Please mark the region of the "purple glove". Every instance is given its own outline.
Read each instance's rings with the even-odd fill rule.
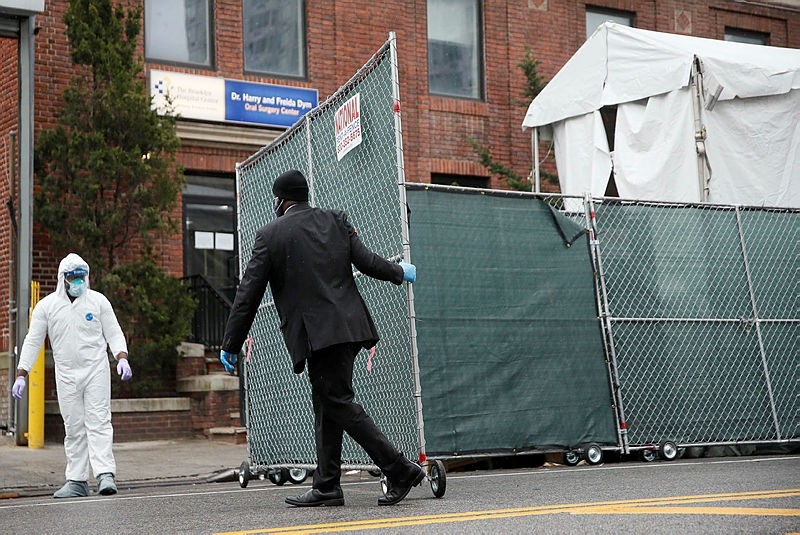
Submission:
[[[127,358],[121,358],[118,362],[117,367],[117,371],[120,376],[122,381],[127,381],[132,377],[133,373],[129,364]]]
[[[12,387],[12,396],[18,400],[22,399],[22,395],[24,390],[26,386],[26,381],[24,376],[18,376],[15,381]]]

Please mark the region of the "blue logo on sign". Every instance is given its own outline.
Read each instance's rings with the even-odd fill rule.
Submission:
[[[85,319],[88,321],[92,321],[93,319],[93,315],[92,313],[88,313],[85,315]]]

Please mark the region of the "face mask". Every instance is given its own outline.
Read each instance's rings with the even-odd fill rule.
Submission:
[[[74,297],[78,297],[82,295],[85,291],[86,287],[84,279],[79,278],[67,283],[68,287],[67,290],[70,296]]]
[[[275,217],[279,217],[283,214],[279,211],[283,200],[278,197],[274,197],[273,202],[273,212],[275,216]]]

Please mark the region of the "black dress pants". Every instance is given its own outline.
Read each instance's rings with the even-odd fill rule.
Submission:
[[[312,401],[315,419],[315,439],[318,465],[313,477],[313,487],[321,491],[330,491],[340,486],[341,462],[343,433],[347,432],[365,451],[386,476],[393,482],[403,482],[417,472],[418,468],[404,457],[390,442],[360,405],[354,402],[353,379],[354,360],[361,346],[357,344],[339,344],[313,352],[308,361],[308,370],[312,393]]]

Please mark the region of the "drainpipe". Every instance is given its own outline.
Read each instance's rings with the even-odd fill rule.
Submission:
[[[34,38],[35,16],[20,18],[19,47],[19,145],[20,149],[19,168],[19,216],[17,270],[17,334],[16,339],[18,347],[27,333],[29,325],[28,314],[18,312],[30,309],[32,264],[32,240],[33,154],[34,54]],[[27,444],[28,405],[26,396],[16,404],[16,423],[15,430],[16,444],[21,446]],[[14,374],[17,367],[12,368]],[[15,349],[17,356],[20,352]]]
[[[9,198],[7,205],[9,212],[11,230],[10,235],[9,268],[8,330],[9,334],[8,347],[8,393],[15,379],[16,361],[16,274],[16,264],[18,224],[15,206],[15,193],[17,184],[16,167],[16,158],[17,154],[16,143],[16,132],[12,130],[9,134]],[[7,430],[12,431],[15,425],[14,412],[9,409],[7,415]],[[13,406],[12,402],[9,407]]]

